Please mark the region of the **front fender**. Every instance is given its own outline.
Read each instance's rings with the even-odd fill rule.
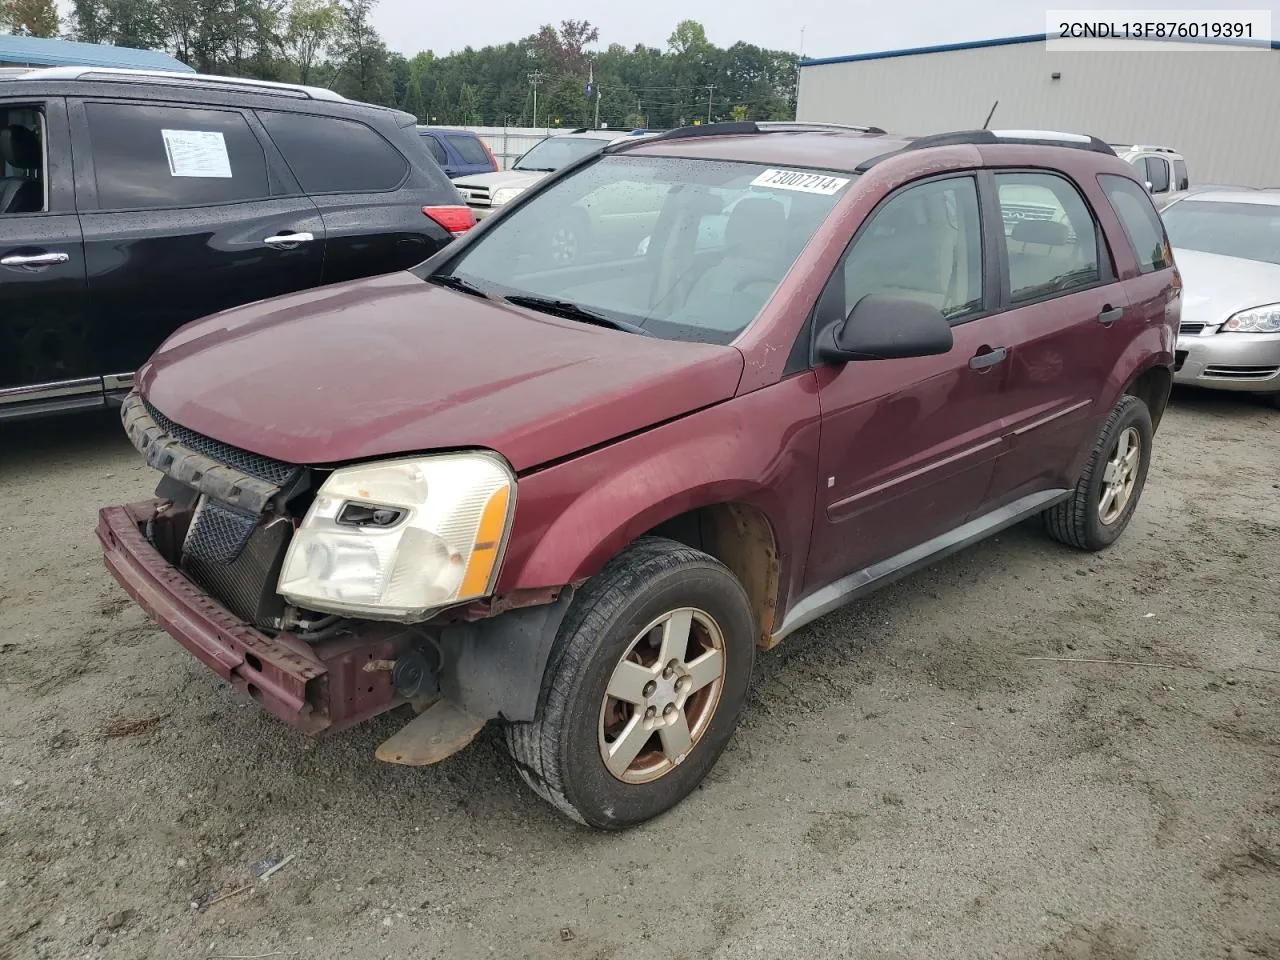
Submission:
[[[666,520],[699,507],[728,502],[746,503],[762,512],[769,522],[778,547],[781,591],[787,596],[807,556],[816,490],[819,412],[816,384],[811,374],[801,374],[759,391],[722,403],[520,478],[515,521],[499,579],[497,594],[577,583],[588,578],[635,539]]]

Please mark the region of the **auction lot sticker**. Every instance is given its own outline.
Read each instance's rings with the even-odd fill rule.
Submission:
[[[767,187],[827,196],[833,195],[849,183],[850,179],[803,171],[794,171],[775,169],[767,169],[751,182],[751,186]]]

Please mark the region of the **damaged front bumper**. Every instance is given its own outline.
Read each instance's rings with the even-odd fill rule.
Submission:
[[[327,638],[309,642],[285,632],[270,636],[235,618],[166,559],[143,533],[163,520],[168,501],[156,500],[101,509],[97,533],[108,569],[130,596],[188,652],[284,722],[311,735],[350,726],[407,702],[394,691],[391,673],[381,667],[414,645],[417,634],[398,625],[357,622]]]

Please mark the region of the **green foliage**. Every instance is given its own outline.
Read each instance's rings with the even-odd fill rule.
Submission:
[[[58,35],[61,23],[55,0],[0,0],[0,27],[6,28],[15,34],[38,37],[54,37]]]
[[[667,127],[710,119],[786,119],[793,116],[797,59],[793,53],[738,43],[724,50],[710,43],[701,24],[685,19],[671,32],[667,50],[613,43],[600,50],[598,29],[586,20],[566,20],[520,40],[438,56],[426,50],[408,59],[390,51],[370,20],[376,0],[71,0],[68,25],[77,40],[165,50],[204,72],[277,79],[327,86],[359,100],[403,108],[429,123],[526,126],[534,123],[532,76],[537,75],[537,124],[588,127],[598,119],[610,128]],[[0,14],[16,6],[44,5],[56,11],[55,0],[0,0]],[[590,97],[586,89],[589,75],[594,83]]]

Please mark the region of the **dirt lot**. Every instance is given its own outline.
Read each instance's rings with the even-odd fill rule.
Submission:
[[[372,754],[394,718],[313,744],[241,700],[146,620],[103,571],[92,530],[98,505],[148,496],[155,482],[109,417],[0,429],[0,957],[312,957],[762,958],[848,956],[868,960],[919,958],[1280,958],[1280,415],[1246,400],[1177,394],[1138,516],[1121,544],[1097,557],[1071,553],[1023,527],[813,626],[761,660],[745,725],[708,782],[673,815],[624,835],[601,835],[565,823],[521,784],[492,738],[425,772],[378,764]],[[1135,660],[1145,666],[1044,662],[1034,656]],[[268,880],[255,881],[254,864],[295,856]],[[198,911],[191,905],[251,884],[250,890]]]

